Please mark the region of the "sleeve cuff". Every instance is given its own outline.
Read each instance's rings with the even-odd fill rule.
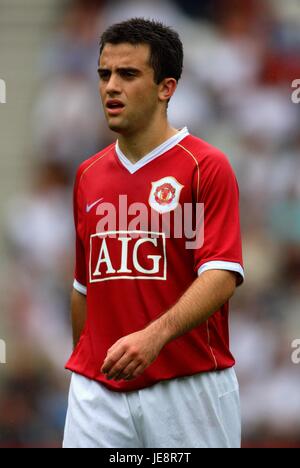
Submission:
[[[238,263],[229,262],[223,261],[212,261],[206,263],[199,268],[198,272],[198,276],[199,276],[206,271],[211,270],[225,270],[237,273],[239,276],[239,278],[237,286],[238,286],[242,285],[245,280],[245,275],[243,267]]]
[[[73,286],[75,290],[83,295],[87,296],[87,287],[83,285],[76,280],[74,280]]]

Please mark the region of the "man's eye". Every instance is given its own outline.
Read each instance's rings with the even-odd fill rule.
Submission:
[[[99,73],[99,76],[100,80],[105,81],[107,81],[109,78],[109,74],[103,73]]]
[[[135,73],[133,72],[127,71],[125,71],[121,73],[122,76],[127,78],[131,78],[135,77]]]

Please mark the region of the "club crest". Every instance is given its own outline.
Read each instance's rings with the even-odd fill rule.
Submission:
[[[152,187],[150,195],[149,202],[150,206],[156,211],[162,214],[167,213],[176,209],[179,203],[181,191],[185,187],[179,183],[175,178],[171,177],[168,177],[152,183]]]

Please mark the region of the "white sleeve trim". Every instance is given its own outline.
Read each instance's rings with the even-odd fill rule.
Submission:
[[[221,261],[212,261],[210,262],[205,263],[207,264],[202,265],[198,271],[198,276],[199,276],[206,271],[211,270],[223,270],[230,271],[238,273],[241,277],[242,281],[239,284],[239,285],[243,283],[245,279],[245,275],[243,267],[240,264],[231,262]]]
[[[87,287],[86,287],[81,284],[75,279],[73,285],[74,289],[80,293],[86,296],[87,294]]]

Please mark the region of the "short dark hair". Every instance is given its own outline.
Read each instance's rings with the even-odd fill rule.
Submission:
[[[150,64],[154,71],[154,77],[156,84],[160,83],[166,78],[174,78],[178,82],[181,77],[183,69],[183,56],[184,58],[183,45],[178,34],[176,31],[160,22],[153,20],[147,20],[143,18],[132,18],[132,19],[113,25],[106,30],[103,34],[100,41],[100,56],[106,44],[117,44],[128,43],[134,45],[144,44],[150,46],[151,53]]]

